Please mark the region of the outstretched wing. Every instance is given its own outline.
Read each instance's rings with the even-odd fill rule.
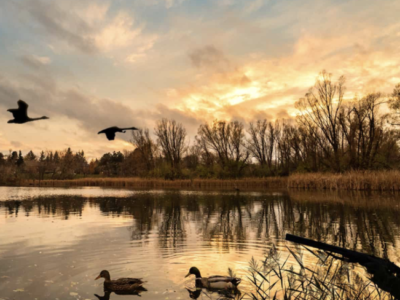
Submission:
[[[17,109],[8,109],[7,111],[11,112],[13,115],[14,119],[17,119],[20,115],[20,111]]]
[[[28,104],[22,100],[20,100],[16,103],[18,103],[18,109],[9,109],[8,111],[12,113],[14,117],[14,119],[21,119],[27,118],[27,114]]]
[[[123,128],[120,130],[137,130],[139,129],[135,127],[132,127],[128,128]]]

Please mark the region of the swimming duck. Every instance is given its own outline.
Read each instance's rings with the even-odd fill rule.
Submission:
[[[104,289],[107,291],[111,291],[117,293],[124,292],[128,292],[135,291],[141,287],[144,282],[140,279],[132,278],[122,278],[115,280],[111,280],[110,275],[110,273],[106,270],[104,270],[100,272],[99,276],[97,276],[95,280],[96,280],[100,278],[104,278],[105,279],[104,284]]]
[[[205,278],[207,277],[201,277],[201,274],[198,268],[194,267],[190,268],[189,272],[185,277],[185,278],[191,275],[195,275],[196,277],[196,286],[201,286],[210,289],[235,289],[240,284],[241,280],[240,278],[231,277],[225,276],[212,276]]]

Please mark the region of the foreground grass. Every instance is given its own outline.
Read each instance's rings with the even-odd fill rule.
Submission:
[[[391,299],[396,299],[388,293],[382,290],[365,276],[365,272],[360,272],[360,268],[356,269],[354,264],[341,261],[330,255],[324,252],[311,250],[307,248],[288,249],[291,254],[286,257],[281,257],[281,255],[274,246],[262,262],[258,262],[253,259],[250,263],[249,278],[254,291],[246,297],[255,300],[278,299],[335,299],[339,300],[343,299],[374,299],[378,300]],[[305,249],[310,252],[315,259],[316,257],[316,262],[312,264],[304,262],[303,257],[303,250]],[[291,260],[295,262],[290,263]]]
[[[288,177],[242,178],[244,179],[189,179],[167,180],[156,178],[85,178],[66,180],[20,180],[11,185],[32,186],[55,187],[86,186],[119,187],[140,188],[172,188],[195,189],[223,189],[246,190],[272,188],[297,189],[306,190],[345,190],[368,191],[400,191],[400,171],[357,171],[340,174],[326,173],[309,173],[293,174]]]

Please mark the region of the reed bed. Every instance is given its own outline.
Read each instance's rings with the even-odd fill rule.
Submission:
[[[345,190],[368,191],[400,191],[400,171],[354,171],[341,174],[323,173],[294,174],[288,177],[288,188],[293,189],[322,190]]]
[[[369,299],[384,300],[395,299],[392,295],[382,290],[361,272],[360,268],[351,263],[345,262],[327,253],[320,251],[316,251],[306,248],[316,259],[314,264],[304,262],[303,257],[303,249],[298,247],[294,249],[287,248],[290,253],[287,257],[281,257],[281,253],[273,246],[263,261],[259,262],[253,259],[250,264],[248,279],[253,287],[253,291],[246,298],[253,300],[282,299],[302,299],[306,300],[323,299],[327,300],[329,299],[346,300],[351,299],[360,300]],[[294,263],[289,262],[294,259]]]
[[[15,185],[31,186],[54,187],[75,187],[88,186],[141,188],[145,189],[162,188],[195,189],[225,189],[248,190],[256,189],[277,188],[311,190],[341,190],[364,191],[383,191],[396,192],[400,191],[400,171],[354,171],[340,174],[328,173],[309,173],[293,174],[288,177],[245,178],[243,179],[197,179],[167,180],[156,178],[86,178],[66,180],[26,180],[18,183]]]
[[[26,180],[23,185],[28,186],[55,187],[70,187],[93,186],[107,187],[148,189],[161,188],[197,189],[220,189],[243,190],[248,190],[272,188],[287,188],[287,178],[279,177],[270,177],[266,178],[252,178],[233,180],[203,179],[172,180],[133,178],[87,178],[68,180],[44,180],[40,181],[36,180]]]

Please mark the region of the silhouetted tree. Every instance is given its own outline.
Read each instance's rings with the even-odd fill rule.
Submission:
[[[339,116],[343,102],[345,88],[344,84],[345,80],[343,76],[335,83],[331,80],[331,74],[323,71],[317,80],[315,86],[311,88],[307,94],[295,104],[300,113],[297,118],[298,122],[303,126],[315,137],[331,164],[333,171],[341,171],[340,154],[340,131]]]
[[[400,84],[397,84],[394,89],[391,95],[389,102],[389,106],[391,110],[390,121],[391,124],[393,125],[400,126]]]
[[[131,142],[135,149],[140,155],[141,160],[145,163],[146,172],[150,172],[154,168],[155,164],[155,159],[158,148],[157,144],[151,139],[150,134],[148,128],[144,129],[140,129],[132,132],[132,140]]]
[[[160,147],[164,157],[169,163],[173,170],[175,169],[179,170],[181,160],[186,150],[185,140],[187,135],[186,130],[182,125],[174,120],[163,119],[156,123],[155,131],[155,135],[157,136]]]
[[[244,147],[245,137],[244,128],[243,124],[237,121],[231,122],[219,121],[215,120],[211,125],[206,123],[201,125],[198,130],[198,140],[200,140],[199,144],[208,152],[212,152],[217,156],[220,166],[232,176],[234,177],[241,176],[249,158],[250,154]]]

